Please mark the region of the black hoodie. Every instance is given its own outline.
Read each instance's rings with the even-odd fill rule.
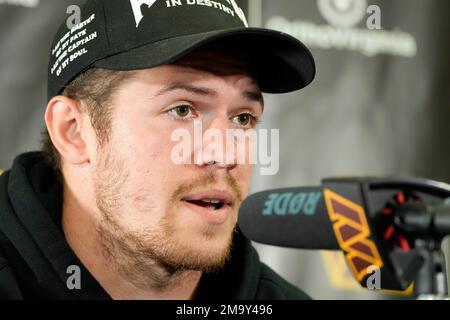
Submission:
[[[82,264],[66,242],[61,226],[62,198],[62,188],[53,171],[40,152],[23,154],[15,159],[12,169],[0,175],[0,299],[112,299]],[[235,236],[231,258],[221,272],[204,275],[201,280],[196,299],[205,300],[230,299],[234,300],[275,299],[310,299],[307,295],[283,279],[267,266],[260,262],[258,255],[248,239],[238,232]],[[71,274],[67,272],[69,266],[79,266],[81,273],[81,289],[68,290],[67,281]]]

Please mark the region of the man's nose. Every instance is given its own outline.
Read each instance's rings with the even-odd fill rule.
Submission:
[[[204,167],[209,167],[213,166],[219,168],[230,170],[234,169],[237,165],[236,144],[234,139],[227,139],[227,134],[232,133],[231,123],[227,116],[219,116],[221,117],[216,117],[207,124],[203,123],[202,142],[201,150],[197,149],[202,155],[200,161],[196,161],[197,165]]]

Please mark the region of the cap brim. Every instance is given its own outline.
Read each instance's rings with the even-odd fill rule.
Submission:
[[[118,71],[131,70],[136,70],[155,67],[166,64],[172,63],[202,46],[215,43],[226,44],[227,48],[232,48],[246,56],[251,58],[252,71],[262,91],[268,93],[283,93],[290,92],[304,88],[313,81],[316,72],[314,58],[306,46],[296,39],[281,32],[259,28],[240,28],[214,31],[176,37],[163,40],[132,49],[97,61],[93,65],[97,67]]]

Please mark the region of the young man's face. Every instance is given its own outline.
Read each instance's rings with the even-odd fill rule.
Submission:
[[[105,251],[121,264],[124,271],[151,268],[155,263],[175,271],[184,269],[208,271],[222,266],[228,255],[233,234],[236,225],[239,206],[248,193],[252,169],[250,164],[238,164],[236,158],[232,157],[225,164],[218,155],[208,151],[208,142],[204,141],[201,150],[192,141],[192,160],[196,151],[202,154],[203,160],[198,163],[175,164],[173,157],[173,150],[180,140],[173,141],[172,134],[177,129],[186,129],[194,138],[194,121],[201,122],[203,131],[216,128],[226,137],[226,129],[250,130],[254,128],[263,111],[263,103],[260,90],[255,82],[237,61],[208,52],[197,52],[172,65],[138,71],[120,87],[114,97],[112,112],[111,135],[107,144],[98,149],[97,157],[91,161],[97,205],[101,213],[99,229]],[[224,153],[231,146],[224,141]],[[214,201],[206,204],[201,200]]]

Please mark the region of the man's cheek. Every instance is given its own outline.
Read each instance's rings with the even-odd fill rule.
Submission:
[[[162,137],[154,136],[148,135],[150,136],[139,137],[129,145],[129,152],[133,152],[139,160],[152,161],[166,160],[170,158],[171,142],[167,140]]]

